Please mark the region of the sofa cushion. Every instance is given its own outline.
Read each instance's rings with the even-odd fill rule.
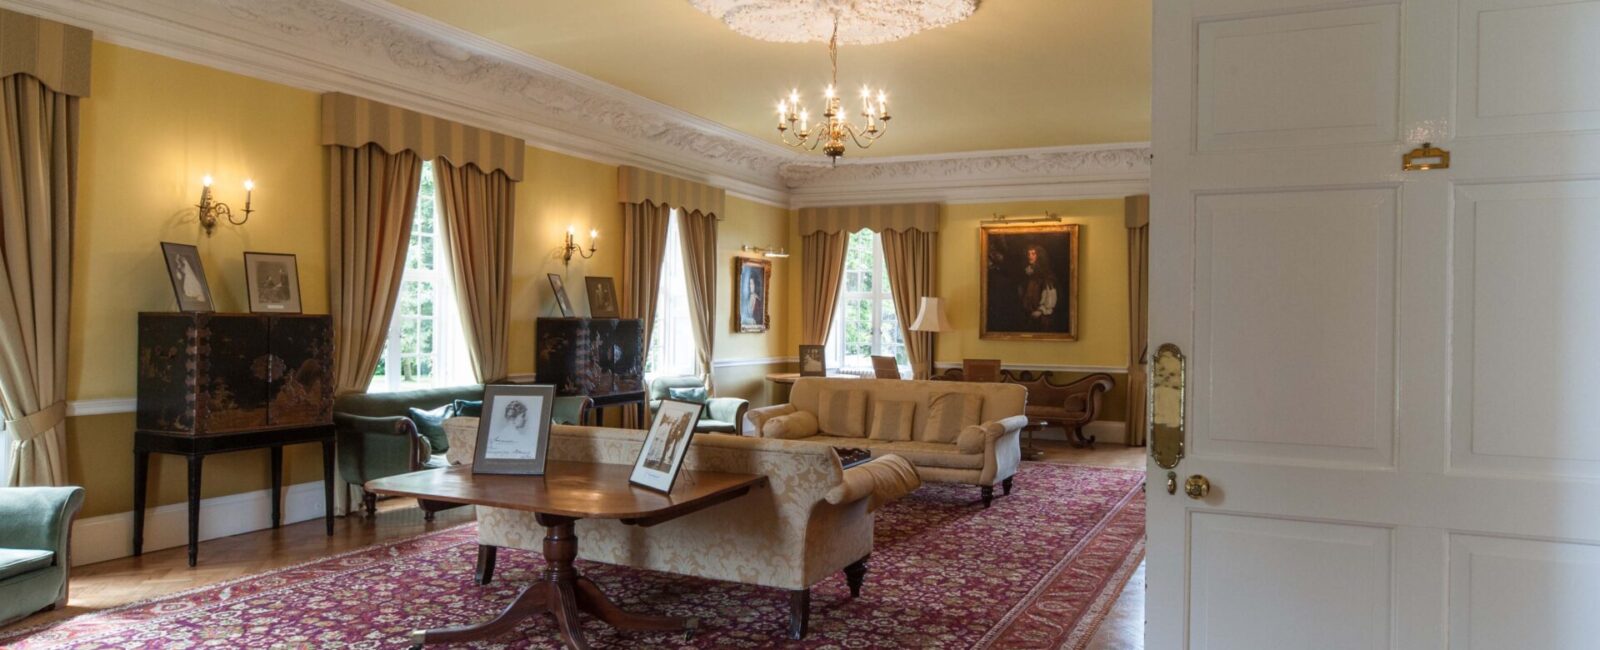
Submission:
[[[445,420],[455,415],[455,405],[451,404],[428,410],[413,407],[408,409],[408,415],[416,427],[419,434],[428,440],[433,452],[442,453],[448,450],[448,438],[443,428],[443,424]]]
[[[930,397],[928,420],[918,439],[927,442],[954,444],[965,427],[979,424],[983,395],[970,393],[944,392],[934,394]]]
[[[987,424],[968,426],[963,429],[956,442],[958,449],[963,453],[975,454],[983,452],[986,439],[992,436],[998,436],[1004,433],[1004,426],[996,422],[985,423]]]
[[[891,454],[901,456],[917,467],[935,467],[957,469],[982,469],[984,461],[984,454],[962,454],[955,444],[914,441],[895,442],[834,436],[819,435],[806,439],[838,447],[868,448],[874,458]]]
[[[816,416],[810,412],[798,411],[793,413],[770,418],[764,423],[761,433],[764,438],[793,439],[810,437],[818,434],[818,421]]]
[[[869,429],[869,438],[888,441],[911,441],[915,414],[918,402],[908,400],[877,400],[874,404],[871,425]]]
[[[737,433],[737,427],[733,422],[709,419],[701,419],[697,421],[696,428],[700,432],[723,433]]]
[[[667,398],[679,401],[703,404],[709,399],[709,394],[707,390],[704,386],[696,386],[692,387],[671,387],[667,389]]]
[[[47,568],[52,564],[54,552],[45,550],[0,548],[0,581],[16,576]]]
[[[828,434],[861,438],[865,436],[866,392],[861,390],[833,389],[825,389],[821,391],[817,416],[820,431]]]

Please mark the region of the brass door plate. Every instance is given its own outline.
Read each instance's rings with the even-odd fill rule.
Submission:
[[[1150,362],[1148,407],[1151,430],[1151,453],[1157,465],[1164,469],[1174,469],[1184,456],[1185,432],[1185,384],[1186,360],[1180,349],[1174,344],[1164,343],[1157,350]]]
[[[1450,165],[1450,152],[1441,148],[1433,147],[1428,141],[1421,146],[1403,154],[1402,163],[1402,171],[1424,171],[1434,169],[1448,169]]]

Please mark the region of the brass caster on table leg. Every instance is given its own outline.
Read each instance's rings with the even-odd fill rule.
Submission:
[[[685,620],[685,628],[683,634],[682,641],[687,643],[693,639],[697,631],[698,625],[698,618],[689,618]]]
[[[410,650],[423,650],[427,632],[424,630],[414,630],[409,636],[411,643]]]

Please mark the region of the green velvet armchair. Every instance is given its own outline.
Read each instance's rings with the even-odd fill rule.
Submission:
[[[0,626],[19,620],[36,612],[65,606],[68,598],[70,527],[83,502],[84,489],[75,487],[32,487],[0,488]]]
[[[747,400],[739,398],[711,397],[707,395],[703,398],[705,406],[695,430],[697,432],[714,432],[718,433],[741,434],[743,422],[749,405]],[[652,413],[657,411],[662,400],[670,397],[673,389],[693,391],[697,389],[705,392],[705,383],[701,378],[692,376],[664,377],[654,379],[650,384],[649,397],[649,408]]]
[[[481,401],[485,392],[481,384],[457,387],[381,393],[353,393],[337,397],[334,408],[334,419],[337,430],[337,458],[340,475],[347,482],[359,487],[371,480],[426,469],[448,466],[445,456],[449,441],[440,428],[437,432],[426,431],[410,417],[410,408],[430,410],[453,404],[456,400]],[[551,416],[556,423],[578,424],[592,405],[590,397],[557,397]],[[436,502],[420,502],[426,519],[432,521],[434,513],[455,505]],[[362,507],[370,517],[376,511],[376,497],[362,489]]]

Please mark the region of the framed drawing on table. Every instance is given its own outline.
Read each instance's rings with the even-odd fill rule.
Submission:
[[[546,467],[552,409],[555,397],[555,387],[551,385],[490,385],[485,387],[482,414],[479,421],[472,472],[478,474],[543,475]]]
[[[680,470],[693,433],[704,405],[697,403],[663,399],[630,476],[630,483],[664,493],[670,492],[674,481]]]

